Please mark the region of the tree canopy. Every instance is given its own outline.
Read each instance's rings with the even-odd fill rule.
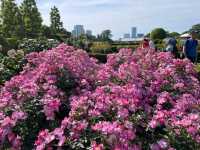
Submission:
[[[60,33],[63,29],[63,23],[61,21],[60,13],[57,7],[53,6],[55,7],[51,8],[50,16],[50,20],[51,24],[50,26],[52,31],[54,32],[52,33]]]
[[[152,30],[151,35],[150,34],[151,39],[155,40],[158,39],[162,39],[166,38],[167,34],[167,32],[162,28],[154,28],[156,29]]]
[[[22,17],[20,12],[18,8],[16,2],[15,4],[15,0],[2,0],[1,3],[1,12],[0,10],[1,18],[1,31],[4,37],[13,37],[20,36],[20,38],[23,34],[23,30]]]
[[[200,24],[195,24],[197,25],[193,25],[191,29],[188,31],[195,31],[197,34],[197,38],[200,39]]]
[[[104,41],[110,41],[112,37],[112,31],[108,29],[103,31],[102,32],[99,36],[100,39]]]
[[[38,10],[35,0],[24,0],[21,5],[21,9],[23,21],[25,29],[25,33],[26,37],[32,37],[30,38],[36,37],[41,34],[42,22],[42,18],[40,12]]]
[[[180,35],[180,33],[176,32],[170,32],[168,35],[168,36],[176,38],[175,37],[181,36]]]

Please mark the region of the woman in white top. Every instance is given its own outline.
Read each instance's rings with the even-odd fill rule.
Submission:
[[[150,49],[155,49],[155,45],[153,41],[151,40],[150,39],[149,44]]]

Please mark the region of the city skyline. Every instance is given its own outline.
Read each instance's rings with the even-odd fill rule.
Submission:
[[[130,28],[130,31],[123,34],[123,38],[119,38],[122,39],[130,39],[143,38],[144,37],[144,33],[140,33],[138,32],[138,28],[134,26]]]
[[[60,10],[61,14],[61,18],[64,24],[64,26],[68,31],[72,31],[74,24],[83,24],[86,29],[91,29],[94,35],[98,34],[102,31],[106,29],[111,29],[115,39],[120,38],[127,30],[130,26],[134,25],[140,28],[139,33],[148,33],[154,28],[158,27],[162,27],[169,31],[176,31],[181,33],[189,29],[191,26],[200,22],[200,15],[199,11],[200,1],[198,0],[193,0],[192,3],[188,3],[188,0],[167,0],[163,1],[157,0],[126,0],[122,1],[116,0],[89,0],[85,1],[81,0],[51,0],[50,2],[46,0],[42,1],[36,0],[37,4],[42,15],[44,24],[49,25],[49,16],[50,8],[55,5]],[[17,0],[18,4],[23,0]]]
[[[74,28],[71,32],[74,37],[78,37],[84,34],[85,34],[85,30],[83,25],[74,25]]]
[[[84,25],[79,25],[81,24],[77,25],[74,25],[74,27],[72,31],[71,32],[74,37],[78,37],[85,34],[85,35],[92,36],[92,30],[88,29],[85,29]]]
[[[130,28],[130,32],[127,32],[122,35],[119,39],[117,39],[115,40],[126,39],[133,40],[138,38],[142,38],[146,35],[143,33],[138,33],[138,28],[134,26]],[[92,30],[88,29],[85,29],[84,25],[78,24],[80,25],[74,25],[74,27],[72,31],[71,32],[74,38],[75,37],[80,37],[82,35],[87,35],[92,36],[93,34],[91,33],[93,33]],[[96,36],[98,35],[93,35],[95,36]]]

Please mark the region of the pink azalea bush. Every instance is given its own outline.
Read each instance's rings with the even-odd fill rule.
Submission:
[[[119,53],[108,55],[107,63],[103,64],[94,59],[89,57],[87,53],[81,50],[63,44],[51,50],[38,53],[32,53],[26,56],[28,62],[21,73],[10,80],[1,88],[0,97],[0,143],[2,148],[7,147],[12,147],[12,149],[25,149],[24,146],[27,141],[26,133],[35,135],[29,144],[33,146],[37,150],[52,149],[56,148],[61,149],[81,149],[102,150],[106,149],[117,150],[139,150],[144,149],[159,150],[190,149],[199,148],[200,140],[200,85],[194,65],[188,60],[184,60],[174,59],[170,53],[158,52],[148,49],[138,49],[134,52],[130,49],[121,49]],[[28,129],[32,115],[35,119],[31,125],[37,126],[33,133]]]

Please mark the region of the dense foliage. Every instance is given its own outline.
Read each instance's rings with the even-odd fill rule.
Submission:
[[[176,149],[180,150],[199,149],[200,137],[199,127],[200,121],[199,107],[200,99],[200,85],[194,65],[188,60],[173,59],[170,53],[159,53],[152,50],[144,49],[139,49],[134,52],[129,49],[121,49],[119,53],[109,55],[106,64],[99,63],[94,59],[89,57],[87,53],[79,49],[64,45],[60,45],[56,48],[38,53],[34,52],[26,56],[28,62],[21,73],[5,83],[0,92],[0,136],[1,150],[10,147],[14,149],[31,149],[34,147],[38,150],[51,149],[58,147],[61,149],[84,149],[101,150],[105,149],[122,150],[138,150],[142,149],[161,150],[172,150]]]
[[[40,13],[37,7],[36,2],[35,0],[23,0],[23,1],[20,7],[23,20],[23,23],[25,31],[25,36],[28,37],[32,38],[34,37],[38,37],[40,35],[42,26],[42,18]]]
[[[14,0],[1,0],[0,11],[0,46],[3,47],[3,51],[7,51],[11,49],[17,49],[21,40],[25,39],[23,38],[30,39],[38,39],[40,38],[55,39],[61,42],[63,42],[69,38],[70,38],[71,34],[71,33],[66,30],[63,26],[63,24],[60,19],[60,17],[59,10],[55,7],[52,8],[50,14],[50,26],[42,25],[42,18],[40,13],[37,7],[36,1],[34,0],[25,0],[21,1],[21,4],[17,5],[17,2]]]
[[[12,49],[7,51],[4,49],[3,48],[0,54],[0,85],[1,85],[6,81],[8,80],[13,76],[17,74],[21,71],[24,64],[26,64],[26,60],[24,58],[25,55],[32,52],[39,52],[45,50],[51,49],[54,47],[58,46],[59,42],[57,40],[51,39],[39,38],[41,39],[24,39],[20,42],[19,47],[21,49],[17,50]],[[14,43],[16,41],[12,42],[14,40],[12,39],[7,39],[6,43],[7,41]],[[17,44],[15,48],[18,47]],[[11,44],[13,45],[15,44]]]
[[[90,51],[93,53],[107,54],[112,52],[112,45],[110,43],[106,42],[93,42],[92,46],[90,47]]]
[[[54,47],[58,46],[59,43],[60,42],[54,39],[39,38],[37,39],[23,39],[19,44],[19,48],[24,50],[26,53],[35,52],[39,52],[41,51],[50,49]]]
[[[63,29],[63,23],[61,21],[60,13],[57,7],[53,6],[55,7],[51,8],[50,16],[51,26],[50,24],[51,29],[55,35],[56,32],[57,33],[61,32]]]
[[[0,14],[1,22],[0,20],[1,28],[1,33],[3,33],[3,36],[6,37],[14,37],[18,36],[19,37],[23,36],[23,28],[22,17],[20,12],[18,8],[16,2],[15,4],[15,0],[1,0]]]
[[[151,39],[155,40],[158,39],[162,39],[166,38],[167,34],[167,32],[162,28],[156,28],[153,30],[152,31],[150,35]]]
[[[200,39],[200,24],[197,24],[193,25],[191,29],[190,28],[189,32],[193,31],[197,33],[197,38]]]
[[[24,59],[24,51],[22,50],[9,50],[6,56],[0,53],[0,86],[3,85],[4,82],[8,80],[10,80],[10,78],[19,73],[22,69],[24,62],[25,64],[23,57]]]
[[[103,31],[102,32],[102,33],[96,37],[101,41],[106,41],[111,42],[112,41],[111,37],[112,39],[112,31],[108,29]]]

